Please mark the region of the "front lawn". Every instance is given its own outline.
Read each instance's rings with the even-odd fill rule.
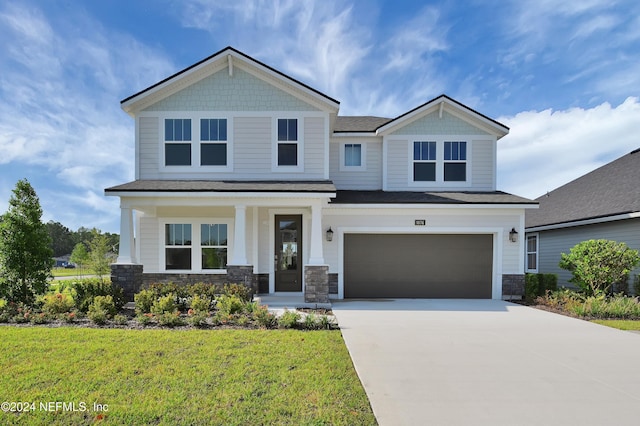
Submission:
[[[51,424],[190,424],[235,425],[258,424],[342,424],[346,425],[377,424],[339,331],[255,330],[138,330],[1,326],[0,331],[0,392],[2,401],[29,402],[34,410],[22,413],[0,412],[0,424],[30,425]],[[94,409],[94,404],[99,404],[107,410]]]
[[[640,320],[593,320],[593,322],[610,327],[615,328],[622,330],[629,330],[640,331]]]

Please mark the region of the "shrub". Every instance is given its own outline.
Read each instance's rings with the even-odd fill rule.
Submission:
[[[193,296],[197,295],[201,297],[210,301],[211,306],[213,306],[215,299],[217,294],[222,294],[222,287],[218,285],[203,283],[199,283],[193,284],[186,286],[186,291],[189,296]]]
[[[74,322],[77,318],[77,314],[74,312],[67,312],[69,313],[65,313],[61,314],[61,319],[66,322],[69,323],[70,323]]]
[[[107,313],[104,309],[96,308],[94,304],[90,305],[89,311],[87,315],[89,319],[93,322],[98,325],[102,325],[106,323],[107,321]]]
[[[277,323],[277,318],[273,313],[269,312],[268,307],[263,305],[259,305],[253,310],[252,315],[253,319],[256,321],[259,326],[266,328],[270,328],[274,327]]]
[[[243,301],[239,297],[235,295],[221,295],[217,301],[216,306],[219,312],[223,315],[233,315],[237,313],[241,313],[243,311],[244,305]]]
[[[598,291],[609,292],[615,283],[627,282],[629,273],[640,261],[640,254],[635,250],[630,249],[626,244],[608,240],[586,240],[571,248],[570,254],[562,253],[559,265],[562,269],[571,271],[573,276],[570,281],[578,286],[588,295],[593,295]]]
[[[539,294],[539,277],[535,274],[525,274],[525,298],[527,301],[531,301],[535,299]]]
[[[294,311],[288,311],[286,308],[284,312],[277,320],[279,327],[284,328],[294,328],[298,326],[298,322],[301,316],[298,312]]]
[[[539,283],[543,284],[544,291],[539,295],[543,295],[546,291],[556,291],[557,289],[558,276],[555,274],[539,274]]]
[[[95,296],[92,303],[89,307],[89,312],[93,311],[97,311],[101,310],[105,312],[108,318],[112,317],[118,313],[118,310],[115,305],[112,296],[108,295],[106,296]]]
[[[2,311],[6,309],[8,305],[7,301],[5,299],[1,299],[0,297],[0,311]]]
[[[165,312],[157,315],[157,320],[160,325],[170,327],[180,326],[184,325],[184,320],[180,316],[179,311],[173,312]],[[169,296],[164,296],[167,297]]]
[[[107,281],[103,281],[99,279],[91,278],[92,279],[87,279],[72,281],[70,285],[75,293],[76,305],[79,311],[86,313],[96,296],[111,296],[116,309],[119,310],[124,306],[125,302],[124,296],[122,288],[113,285]]]
[[[153,305],[156,300],[156,294],[152,290],[148,289],[142,289],[139,293],[135,294],[134,298],[135,304],[135,310],[138,315],[150,313]]]
[[[326,315],[321,315],[318,322],[318,328],[321,329],[329,330],[335,327],[336,325],[335,320]]]
[[[634,278],[633,287],[635,296],[640,296],[640,274],[636,274]]]
[[[207,325],[207,321],[208,315],[205,313],[200,311],[196,311],[191,315],[187,318],[187,323],[192,326],[197,327],[202,327]]]
[[[120,314],[118,314],[113,317],[113,319],[114,323],[118,325],[125,325],[128,323],[128,319],[127,316]]]
[[[243,301],[247,301],[248,302],[252,300],[252,289],[242,284],[225,284],[223,288],[223,295],[230,296],[236,296]]]
[[[151,308],[151,313],[158,315],[162,315],[163,314],[168,313],[172,314],[177,311],[175,300],[175,294],[170,293],[161,297],[154,302]]]
[[[136,315],[136,319],[141,326],[145,326],[153,322],[154,318],[153,314],[148,313],[145,313],[141,314]]]
[[[43,324],[48,323],[50,318],[49,317],[46,313],[42,312],[40,313],[34,314],[29,317],[30,322],[33,324]]]
[[[308,313],[305,317],[303,321],[303,325],[305,329],[310,330],[314,330],[318,328],[317,320],[317,316],[312,313]]]
[[[54,294],[49,294],[44,296],[44,303],[42,307],[43,312],[53,315],[66,313],[71,311],[75,305],[74,301],[70,295],[62,293],[56,293]]]
[[[210,312],[211,304],[210,300],[204,298],[197,294],[192,297],[190,306],[194,311],[202,313],[206,313]]]

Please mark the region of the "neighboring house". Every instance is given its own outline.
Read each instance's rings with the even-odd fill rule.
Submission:
[[[243,282],[262,293],[304,294],[305,300],[323,302],[330,298],[379,297],[426,297],[499,298],[522,294],[524,278],[523,241],[525,209],[538,206],[536,202],[496,190],[496,142],[508,133],[508,128],[444,95],[436,98],[396,118],[338,116],[340,102],[232,48],[227,48],[122,101],[122,107],[135,121],[135,181],[106,189],[107,195],[120,197],[121,213],[120,252],[111,277],[131,294],[144,284],[156,281],[197,282]]]
[[[640,250],[640,148],[538,198],[540,205],[538,210],[528,210],[526,214],[526,237],[525,260],[527,272],[554,273],[559,275],[559,285],[570,286],[571,273],[558,267],[562,253],[568,253],[573,246],[582,241],[593,239],[607,239],[625,243],[633,249]]]

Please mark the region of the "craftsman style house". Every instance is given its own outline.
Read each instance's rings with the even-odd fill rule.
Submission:
[[[135,121],[135,181],[106,189],[106,194],[121,198],[121,239],[119,256],[112,268],[112,280],[124,287],[129,296],[143,284],[162,281],[187,282],[243,282],[261,293],[300,294],[307,301],[326,302],[330,298],[421,297],[446,298],[499,298],[521,295],[524,278],[523,240],[525,209],[538,206],[536,202],[496,190],[496,142],[508,133],[508,128],[444,95],[438,97],[396,118],[340,116],[338,101],[230,47],[123,100],[122,107]]]

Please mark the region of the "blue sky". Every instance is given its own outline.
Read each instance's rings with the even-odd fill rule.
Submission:
[[[133,120],[120,109],[119,101],[229,45],[341,101],[341,115],[373,115],[395,117],[443,93],[511,127],[510,134],[498,142],[498,189],[533,199],[640,146],[640,2],[633,0],[575,0],[403,1],[373,0],[207,1],[203,0],[5,1],[0,1],[0,180],[0,211],[4,211],[16,180],[26,177],[34,185],[44,210],[44,220],[56,220],[75,230],[82,225],[117,233],[119,225],[118,199],[103,196],[103,188],[133,180]]]

